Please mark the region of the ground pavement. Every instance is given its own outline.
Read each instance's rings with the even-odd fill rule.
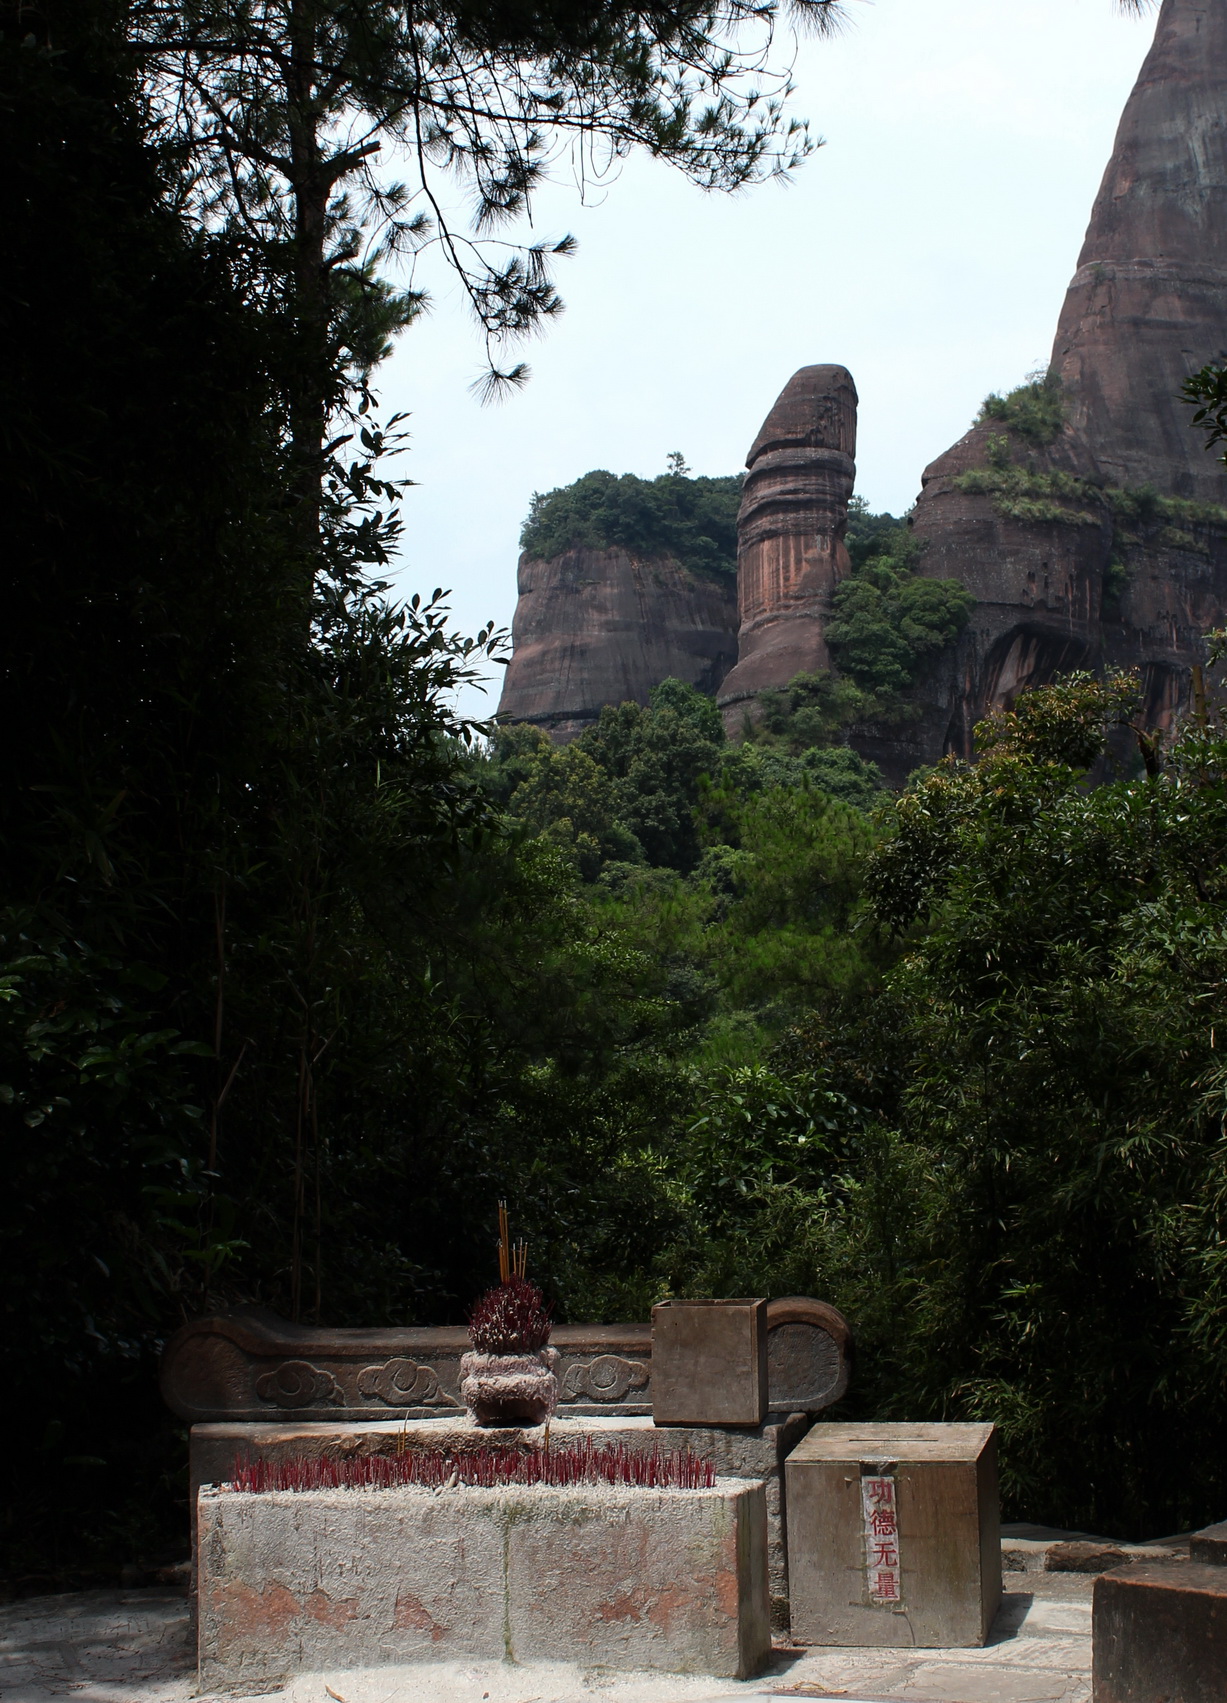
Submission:
[[[277,1695],[283,1703],[727,1703],[735,1699],[841,1699],[843,1703],[1088,1703],[1090,1696],[1090,1623],[1093,1576],[1068,1573],[1007,1573],[1007,1593],[985,1649],[905,1651],[778,1649],[768,1672],[740,1685],[728,1681],[655,1675],[587,1674],[569,1665],[445,1664],[330,1673],[299,1678]],[[69,1698],[94,1703],[212,1703],[196,1695],[185,1595],[170,1589],[82,1592],[33,1598],[0,1608],[0,1700],[4,1703],[48,1703]]]

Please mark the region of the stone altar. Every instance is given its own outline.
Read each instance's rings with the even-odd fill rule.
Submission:
[[[709,1489],[650,1489],[604,1484],[421,1488],[245,1493],[211,1489],[200,1493],[198,1518],[199,1674],[202,1689],[267,1690],[297,1673],[445,1660],[570,1661],[609,1668],[704,1673],[742,1679],[753,1673],[771,1651],[764,1550],[766,1530],[763,1485],[725,1478]]]
[[[463,1414],[458,1363],[470,1345],[464,1326],[372,1330],[315,1328],[292,1324],[266,1309],[245,1308],[188,1323],[166,1342],[159,1381],[164,1399],[188,1423],[286,1420],[347,1423]],[[806,1296],[772,1300],[767,1307],[768,1408],[775,1413],[822,1411],[844,1395],[851,1369],[852,1339],[846,1320],[830,1305]],[[651,1325],[555,1325],[550,1339],[559,1352],[559,1417],[651,1415]]]

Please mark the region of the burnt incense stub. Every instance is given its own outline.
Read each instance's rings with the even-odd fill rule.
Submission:
[[[652,1308],[653,1366],[652,1412],[656,1425],[761,1425],[768,1410],[767,1360],[768,1306],[766,1299],[724,1299],[720,1300],[670,1300]]]

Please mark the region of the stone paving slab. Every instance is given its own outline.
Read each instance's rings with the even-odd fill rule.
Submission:
[[[1027,1591],[1008,1591],[986,1648],[966,1650],[777,1649],[768,1672],[742,1684],[706,1677],[584,1671],[567,1662],[518,1667],[500,1663],[428,1664],[301,1676],[275,1695],[283,1703],[725,1703],[839,1699],[841,1703],[1090,1703],[1090,1622],[1092,1577],[1040,1574],[1026,1576]],[[182,1592],[152,1589],[77,1593],[30,1599],[0,1608],[0,1703],[223,1703],[216,1695],[197,1694],[185,1596]],[[231,1696],[224,1703],[253,1703]]]

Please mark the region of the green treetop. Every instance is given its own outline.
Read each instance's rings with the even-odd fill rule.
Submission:
[[[696,572],[734,576],[737,564],[737,516],[741,487],[741,476],[691,477],[679,467],[650,481],[631,474],[618,476],[602,469],[589,472],[569,486],[534,495],[521,537],[521,547],[536,558],[549,559],[574,548],[620,548],[639,556],[670,556]]]

